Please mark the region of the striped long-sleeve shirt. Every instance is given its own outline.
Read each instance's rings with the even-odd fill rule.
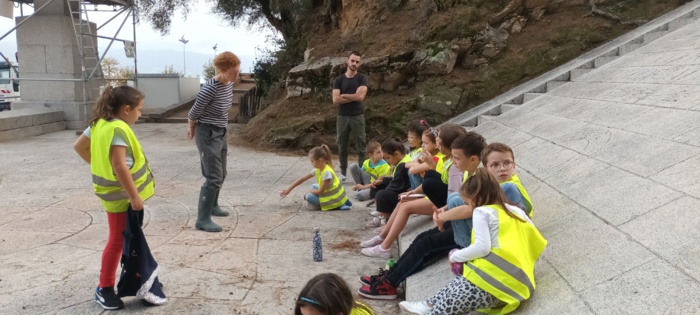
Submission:
[[[228,114],[232,105],[233,97],[233,83],[223,84],[213,78],[208,80],[202,87],[193,106],[190,111],[188,117],[191,120],[213,125],[225,128],[228,123]]]

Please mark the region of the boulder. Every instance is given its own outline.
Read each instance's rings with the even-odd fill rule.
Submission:
[[[433,47],[421,51],[417,51],[414,58],[414,62],[418,62],[418,59],[422,58],[416,69],[416,73],[419,75],[424,75],[447,74],[451,73],[457,60],[459,48],[456,44],[449,47],[441,43]]]
[[[407,79],[406,75],[401,72],[393,72],[384,77],[380,88],[386,91],[391,91],[396,90],[399,86],[407,81]]]
[[[421,94],[418,99],[418,106],[423,109],[445,116],[448,116],[454,114],[461,98],[462,89],[458,87],[452,87],[442,88],[443,87],[433,89],[425,94]]]

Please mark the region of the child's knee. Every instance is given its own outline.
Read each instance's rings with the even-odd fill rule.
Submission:
[[[458,196],[450,199],[448,199],[447,206],[448,204],[448,209],[451,209],[460,206],[465,205],[465,202]]]

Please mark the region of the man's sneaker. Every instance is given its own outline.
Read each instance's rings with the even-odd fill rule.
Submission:
[[[411,314],[426,315],[430,312],[431,308],[427,303],[426,301],[404,301],[399,303],[400,308],[405,311],[411,313]]]
[[[368,240],[361,242],[361,244],[360,244],[362,248],[372,247],[378,245],[382,243],[384,239],[382,238],[378,235],[377,235],[372,238]]]
[[[365,225],[365,226],[369,228],[383,227],[386,223],[386,220],[383,218],[379,217],[375,217],[370,221]]]
[[[100,305],[103,309],[110,310],[115,310],[124,308],[124,303],[116,294],[113,287],[109,287],[101,288],[97,287],[95,293],[94,297],[94,301]]]
[[[371,257],[375,257],[385,259],[387,259],[391,257],[391,250],[389,249],[383,249],[380,244],[373,247],[365,248],[362,249],[361,252],[363,255]]]
[[[385,269],[380,268],[380,272],[378,274],[370,276],[361,276],[359,280],[362,285],[364,286],[368,286],[372,284],[373,283],[378,282],[384,279],[385,276],[388,272],[388,270],[383,270]]]
[[[397,292],[396,287],[391,284],[387,279],[383,279],[380,281],[375,282],[370,285],[361,287],[358,291],[359,295],[369,299],[382,300],[392,300],[397,298]]]

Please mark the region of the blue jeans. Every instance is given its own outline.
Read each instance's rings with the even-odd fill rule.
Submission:
[[[473,225],[471,217],[468,219],[464,219],[452,221],[452,227],[454,234],[455,243],[462,248],[469,246],[471,242],[471,233]],[[459,192],[454,192],[448,195],[447,202],[448,210],[460,206],[465,205],[465,203],[459,195]]]
[[[411,189],[415,189],[422,184],[423,180],[423,177],[420,176],[420,174],[409,174],[409,178],[411,185]]]

